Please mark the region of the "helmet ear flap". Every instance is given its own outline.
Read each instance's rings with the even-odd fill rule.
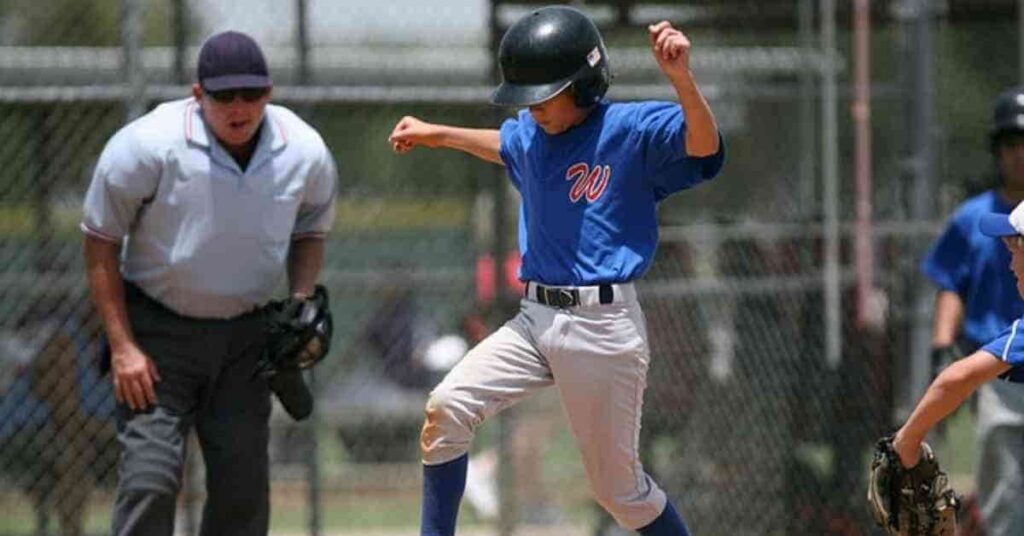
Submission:
[[[609,86],[608,76],[605,71],[597,75],[585,77],[574,81],[571,86],[575,103],[579,108],[588,108],[598,103],[605,94]]]
[[[586,80],[576,80],[570,86],[570,90],[572,94],[575,105],[580,108],[588,108],[590,105],[589,101],[590,99],[588,85]]]

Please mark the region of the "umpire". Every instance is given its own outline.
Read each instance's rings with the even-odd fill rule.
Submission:
[[[200,535],[267,535],[269,515],[268,439],[271,404],[267,381],[252,374],[264,345],[263,308],[286,271],[292,296],[311,295],[324,258],[324,237],[333,223],[336,175],[333,159],[317,132],[286,108],[269,104],[272,86],[263,54],[253,38],[238,32],[223,32],[207,39],[198,57],[198,82],[192,86],[192,98],[164,103],[114,134],[102,152],[84,203],[85,257],[90,287],[109,342],[112,379],[118,405],[119,481],[112,522],[114,535],[172,535],[188,434],[195,427],[205,463],[207,496]]]

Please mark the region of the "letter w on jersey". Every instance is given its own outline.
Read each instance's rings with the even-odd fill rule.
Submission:
[[[570,202],[576,203],[585,196],[588,202],[594,202],[598,200],[605,190],[610,179],[611,170],[609,165],[597,165],[592,169],[585,163],[577,163],[568,168],[566,175],[566,181],[575,181],[569,193]]]

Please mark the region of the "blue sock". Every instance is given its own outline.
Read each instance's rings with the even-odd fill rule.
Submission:
[[[468,463],[468,453],[454,460],[438,465],[424,465],[424,471],[420,536],[454,536],[459,505],[465,488]]]
[[[680,516],[670,501],[667,501],[666,506],[662,513],[651,523],[639,529],[638,532],[644,536],[690,536],[685,524]]]

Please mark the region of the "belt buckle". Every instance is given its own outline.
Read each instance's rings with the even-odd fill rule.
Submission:
[[[565,308],[577,306],[580,302],[578,289],[556,288],[557,289],[545,288],[545,298],[548,304],[561,308]]]

